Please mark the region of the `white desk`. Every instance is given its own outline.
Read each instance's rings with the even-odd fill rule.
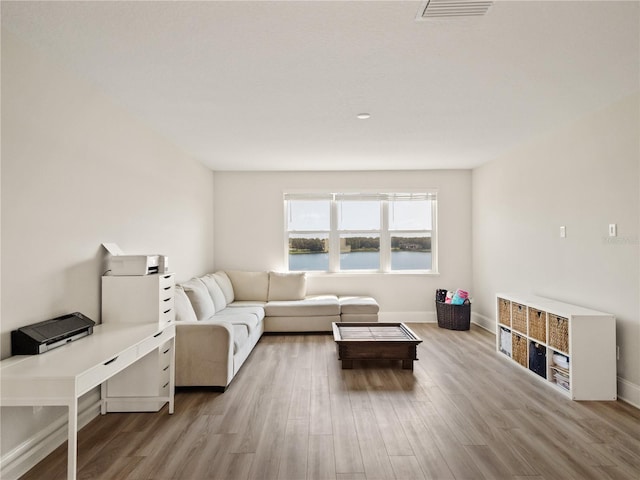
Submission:
[[[15,356],[0,362],[0,406],[67,406],[69,410],[68,417],[68,454],[67,479],[72,480],[76,479],[77,458],[78,398],[132,364],[167,341],[175,342],[175,325],[160,328],[157,322],[140,324],[126,323],[115,323],[95,326],[93,334],[43,354],[30,356]],[[169,414],[174,412],[175,354],[171,354],[169,396],[154,399],[169,402]]]

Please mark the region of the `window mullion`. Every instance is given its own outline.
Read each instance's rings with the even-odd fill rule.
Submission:
[[[437,201],[435,198],[431,203],[431,260],[432,258],[431,270],[434,272],[438,272],[438,262],[437,227]]]
[[[332,200],[330,204],[330,221],[329,244],[329,272],[338,272],[340,263],[340,245],[339,234],[337,230],[338,226],[338,203],[336,200]]]
[[[383,272],[389,272],[391,269],[391,245],[389,227],[389,202],[384,199],[381,203],[381,220],[380,243],[380,270]]]

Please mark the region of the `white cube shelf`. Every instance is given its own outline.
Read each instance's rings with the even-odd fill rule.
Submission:
[[[574,400],[617,400],[616,362],[616,336],[615,319],[613,315],[541,297],[528,295],[499,293],[496,297],[496,350],[500,353],[559,391]]]

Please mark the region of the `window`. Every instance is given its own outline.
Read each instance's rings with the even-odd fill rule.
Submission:
[[[381,201],[375,199],[364,199],[357,195],[338,195],[336,199],[338,223],[337,232],[340,243],[340,260],[339,264],[340,270],[379,270],[380,264]]]
[[[369,271],[380,272],[403,271],[436,271],[435,237],[436,193],[387,193],[365,194],[358,193],[296,194],[285,194],[286,234],[288,265],[290,271]]]
[[[298,270],[311,271],[316,270],[325,271],[329,270],[329,259],[330,213],[330,198],[317,198],[301,199],[287,202],[287,219],[289,262],[289,270]]]

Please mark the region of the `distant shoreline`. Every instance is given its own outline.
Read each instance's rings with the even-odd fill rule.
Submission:
[[[298,255],[302,254],[306,255],[311,254],[327,254],[329,251],[321,251],[299,250],[290,250],[289,253],[291,255]],[[392,248],[391,251],[394,252],[408,252],[427,253],[431,253],[431,250],[419,249],[408,249]],[[354,253],[378,252],[381,250],[375,249],[370,249],[365,248],[361,249],[352,250],[345,252],[340,252],[341,254]]]

